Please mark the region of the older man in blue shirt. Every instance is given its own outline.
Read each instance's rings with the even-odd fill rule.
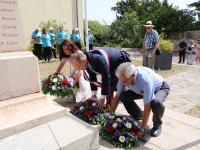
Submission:
[[[143,134],[149,118],[150,112],[152,109],[153,115],[153,127],[151,131],[151,135],[155,137],[160,135],[162,128],[162,122],[161,118],[162,118],[164,113],[165,107],[163,103],[165,99],[169,93],[170,89],[168,83],[164,82],[162,77],[149,68],[140,66],[141,67],[135,67],[132,63],[128,62],[126,63],[122,63],[118,68],[116,72],[116,76],[118,77],[119,81],[117,87],[117,92],[111,104],[111,108],[110,113],[114,113],[117,107],[119,100],[123,103],[128,113],[136,120],[141,120],[142,118],[141,131],[136,135],[139,137]],[[140,99],[143,98],[144,106],[144,111],[142,116],[142,112],[140,108],[133,100]]]

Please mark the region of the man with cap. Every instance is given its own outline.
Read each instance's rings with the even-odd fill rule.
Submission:
[[[51,38],[52,49],[51,49],[53,53],[54,57],[55,59],[56,57],[56,46],[55,39],[56,35],[54,34],[54,30],[51,26],[49,29],[49,34]],[[52,53],[51,52],[51,54],[52,54]]]
[[[88,34],[89,46],[89,50],[93,50],[93,45],[94,35],[92,34],[90,29],[88,29]]]
[[[58,48],[60,61],[62,59],[60,55],[61,45],[63,41],[63,40],[68,38],[68,34],[67,33],[63,31],[63,26],[59,26],[59,32],[57,33],[56,38],[58,41]]]
[[[79,31],[79,28],[75,28],[74,31],[74,33],[72,38],[75,42],[75,44],[79,49],[80,51],[81,49],[81,35]]]
[[[156,57],[155,53],[157,48],[158,48],[159,42],[159,37],[157,31],[153,30],[154,25],[153,25],[151,21],[147,21],[145,25],[144,25],[146,29],[146,34],[145,32],[144,40],[141,52],[143,55],[143,65],[146,67],[148,67],[155,71],[154,66],[155,59]]]
[[[42,36],[39,30],[41,29],[37,26],[36,27],[34,32],[33,32],[31,37],[34,42],[35,42],[34,45],[34,49],[33,54],[38,57],[38,59],[42,60],[42,45],[43,43],[41,38]]]

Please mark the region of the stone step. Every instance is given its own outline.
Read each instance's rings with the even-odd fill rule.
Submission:
[[[0,140],[0,149],[3,148],[3,150],[58,150],[97,150],[99,147],[99,131],[90,125],[84,122],[71,114],[67,114],[66,116],[61,118],[44,124],[30,129],[25,131]]]
[[[19,97],[6,100],[0,101],[0,139],[10,136],[29,129],[34,127],[48,122],[62,117],[66,115],[66,108],[63,107],[55,103],[51,102],[47,100],[46,96],[41,93],[34,93],[36,94],[31,94]]]

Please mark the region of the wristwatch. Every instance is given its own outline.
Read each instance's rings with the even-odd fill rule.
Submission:
[[[141,128],[140,127],[140,130],[143,134],[145,131],[145,129]]]

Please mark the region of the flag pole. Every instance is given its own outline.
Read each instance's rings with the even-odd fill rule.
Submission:
[[[85,12],[85,33],[86,47],[86,51],[89,51],[89,47],[88,34],[88,25],[87,12],[87,0],[84,0],[84,6],[85,10],[84,8]]]

